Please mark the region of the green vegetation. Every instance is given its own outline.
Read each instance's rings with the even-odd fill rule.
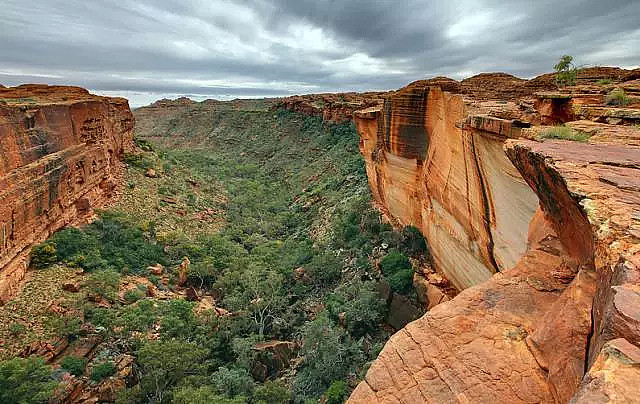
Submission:
[[[47,403],[57,384],[51,377],[51,367],[44,364],[43,360],[39,358],[31,358],[25,359],[19,358],[15,358],[4,362],[0,362],[0,402],[5,403]]]
[[[578,69],[574,66],[573,61],[573,57],[569,55],[563,55],[558,62],[554,67],[556,74],[555,79],[555,83],[559,86],[571,86],[575,85],[577,81],[577,77]]]
[[[574,141],[583,142],[587,141],[592,135],[588,133],[575,130],[567,126],[556,126],[548,129],[542,132],[538,137],[540,139],[558,139]]]
[[[66,370],[70,373],[76,376],[80,376],[84,374],[88,361],[86,358],[84,358],[73,356],[68,356],[62,359],[60,364],[62,368]]]
[[[607,105],[618,106],[625,106],[631,104],[631,99],[627,95],[623,89],[619,88],[615,88],[615,89],[608,93],[605,98],[605,102]]]
[[[401,293],[408,293],[412,290],[413,276],[413,271],[412,266],[407,256],[397,251],[392,251],[381,260],[380,264],[382,272],[390,283],[392,290]]]
[[[110,361],[101,363],[93,367],[91,375],[91,379],[95,382],[99,382],[102,380],[115,374],[116,368],[114,363]]]
[[[595,84],[598,85],[609,85],[614,83],[614,80],[610,78],[607,78],[603,79],[597,80]]]
[[[160,141],[146,147],[144,133],[136,134],[141,153],[126,157],[129,164],[126,193],[115,211],[102,212],[98,220],[80,229],[66,228],[34,250],[44,274],[60,267],[81,268],[84,272],[83,292],[69,306],[80,315],[54,318],[61,333],[75,339],[88,329],[96,329],[105,339],[105,344],[135,356],[136,384],[119,393],[119,402],[300,403],[324,398],[330,402],[343,402],[390,334],[382,324],[387,314],[387,304],[380,294],[380,284],[385,278],[396,292],[411,295],[413,271],[409,257],[428,258],[428,247],[416,228],[394,231],[373,208],[355,128],[350,124],[325,124],[319,119],[285,111],[211,110],[197,103],[189,110],[153,123],[163,127],[162,132],[147,133]],[[299,343],[297,369],[269,369],[265,380],[255,374],[270,353],[256,353],[255,343],[275,340]],[[183,256],[191,260],[186,283],[204,294],[215,295],[216,305],[232,314],[226,316],[177,297],[185,291],[177,286]],[[109,349],[87,366],[95,383],[114,374],[116,352]],[[148,298],[140,277],[145,277],[164,293],[176,293],[172,299]],[[159,263],[166,267],[163,275],[151,275],[146,268]],[[161,177],[152,179],[143,175],[148,166],[157,170]],[[381,259],[382,274],[372,265]],[[126,293],[118,288],[126,283]]]

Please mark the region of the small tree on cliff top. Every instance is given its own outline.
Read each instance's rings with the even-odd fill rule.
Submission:
[[[573,57],[569,55],[563,55],[560,59],[558,63],[553,67],[556,72],[556,76],[554,80],[557,85],[562,86],[572,86],[576,84],[577,78],[577,74],[578,70],[573,63]]]

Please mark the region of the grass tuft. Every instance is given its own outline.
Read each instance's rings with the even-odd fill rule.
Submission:
[[[567,126],[556,126],[548,129],[542,132],[538,137],[540,139],[557,139],[575,141],[580,142],[584,142],[588,140],[592,135],[588,133],[580,131],[575,130]]]
[[[632,102],[623,89],[617,88],[608,93],[605,98],[605,102],[607,105],[618,106],[624,106],[628,105]]]

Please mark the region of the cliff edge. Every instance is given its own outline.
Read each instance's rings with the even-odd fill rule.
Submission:
[[[448,277],[461,293],[451,301],[442,303],[392,337],[350,398],[350,403],[549,402],[630,402],[637,398],[628,380],[640,380],[637,345],[640,341],[640,171],[639,80],[616,68],[612,85],[596,85],[597,78],[610,77],[612,69],[601,68],[584,71],[577,86],[554,90],[547,76],[528,81],[500,75],[483,75],[461,82],[441,78],[413,83],[405,88],[385,96],[382,104],[354,113],[372,194],[386,216],[399,225],[415,225],[428,240],[435,268]],[[607,94],[620,87],[630,96],[629,106],[612,106]],[[583,141],[553,139],[557,124],[565,124],[564,135]]]
[[[28,266],[28,257],[31,246],[45,239],[57,230],[67,225],[85,222],[93,216],[93,209],[103,206],[116,195],[116,191],[121,182],[124,166],[121,161],[125,149],[132,145],[134,120],[126,99],[95,96],[82,88],[39,85],[23,85],[18,87],[0,88],[0,303],[5,302],[15,294]]]

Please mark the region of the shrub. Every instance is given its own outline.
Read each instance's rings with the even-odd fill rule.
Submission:
[[[627,95],[624,90],[620,88],[616,88],[607,94],[605,98],[605,102],[607,105],[618,106],[625,106],[630,104],[631,102],[630,98]]]
[[[149,266],[158,263],[167,264],[162,246],[147,241],[144,231],[138,226],[131,224],[121,213],[113,212],[104,212],[99,219],[81,229],[67,228],[55,234],[51,240],[55,245],[58,259],[79,266],[88,271],[107,269],[122,270],[126,267],[135,273],[141,273]]]
[[[62,368],[66,370],[70,373],[76,376],[80,376],[84,374],[88,361],[86,358],[74,356],[67,356],[63,358],[60,364]]]
[[[87,289],[87,293],[93,298],[98,300],[103,298],[112,301],[116,300],[120,282],[120,274],[112,270],[100,270],[89,275],[85,283]]]
[[[99,382],[108,377],[114,375],[116,371],[116,367],[114,363],[110,361],[95,365],[92,370],[91,379],[95,382]]]
[[[380,265],[383,274],[390,284],[393,290],[399,293],[406,294],[412,291],[413,285],[413,271],[411,263],[405,255],[397,251],[392,251],[380,261]]]
[[[608,85],[613,83],[614,82],[613,79],[609,78],[604,78],[604,79],[597,80],[595,84],[598,85]]]
[[[403,238],[402,245],[403,250],[412,255],[420,253],[424,253],[428,251],[426,243],[424,237],[419,229],[413,226],[407,226],[402,230],[402,234]]]
[[[341,287],[333,294],[328,297],[326,304],[328,311],[336,321],[339,313],[345,313],[346,328],[353,337],[358,338],[377,329],[386,314],[386,303],[380,296],[377,290],[374,282],[364,282],[357,280],[351,284]]]
[[[51,367],[45,364],[41,358],[16,358],[6,361],[0,363],[0,403],[47,403],[57,384],[51,379]]]
[[[240,395],[250,396],[254,388],[254,382],[252,378],[245,369],[221,367],[210,376],[215,390],[220,394],[230,398]]]
[[[333,381],[345,379],[364,359],[364,355],[358,344],[349,337],[344,330],[332,324],[326,315],[320,314],[314,321],[307,324],[303,329],[304,341],[301,354],[304,358],[304,362],[298,370],[294,384],[294,390],[298,396],[318,396],[325,392]]]
[[[556,126],[548,129],[542,132],[538,137],[540,139],[558,139],[574,141],[583,142],[587,141],[592,135],[584,132],[573,130],[572,128],[562,125],[564,126]]]
[[[343,265],[340,259],[331,252],[323,252],[314,256],[311,261],[306,267],[306,271],[316,285],[323,287],[327,287],[333,284],[340,279]]]
[[[562,86],[572,86],[576,84],[577,78],[577,74],[578,70],[573,64],[573,57],[568,55],[563,55],[559,61],[554,67],[554,69],[556,72],[555,81],[557,85]]]
[[[229,398],[222,396],[216,394],[214,389],[210,386],[202,386],[198,387],[183,387],[176,389],[173,393],[173,398],[171,402],[174,404],[195,404],[193,403],[202,404],[243,404],[247,403],[247,398],[241,396],[233,398]]]
[[[325,394],[328,404],[342,404],[348,396],[348,384],[344,381],[340,380],[332,382],[330,386],[327,390]]]
[[[133,139],[135,143],[141,150],[149,152],[153,151],[153,146],[150,142],[145,139],[140,138],[138,137],[134,137],[134,139]]]
[[[258,404],[286,404],[290,402],[291,398],[291,393],[287,387],[283,383],[276,381],[268,381],[256,388],[253,397],[253,401]]]
[[[26,326],[21,323],[17,322],[13,322],[9,327],[9,332],[14,336],[19,336],[25,333],[26,331]]]
[[[31,267],[38,269],[42,269],[50,266],[58,261],[55,244],[51,242],[46,242],[33,247],[31,254]]]
[[[125,301],[128,303],[134,303],[144,298],[146,295],[145,293],[139,290],[135,289],[131,289],[131,290],[126,291],[123,296]]]

